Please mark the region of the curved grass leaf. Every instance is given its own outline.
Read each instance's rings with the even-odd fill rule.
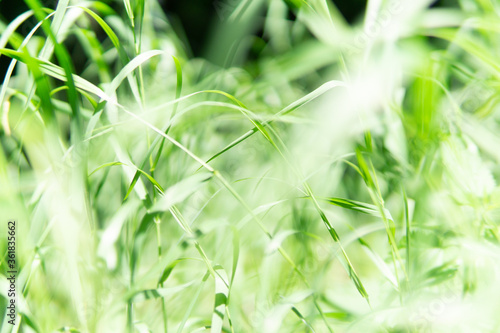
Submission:
[[[332,197],[328,198],[319,198],[333,205],[337,206],[351,210],[367,214],[377,217],[382,217],[376,205],[369,204],[357,201],[347,199],[343,198],[337,198]],[[384,209],[384,212],[387,217],[392,220],[392,217],[387,209]]]
[[[161,276],[158,281],[158,285],[162,285],[168,278],[171,274],[173,270],[176,266],[179,263],[185,260],[187,260],[187,258],[182,258],[175,260],[166,267],[163,272]]]
[[[136,168],[136,175],[134,178],[134,186],[137,181],[136,177],[138,178],[140,174],[144,175],[151,183],[152,184],[163,194],[164,190],[163,188],[154,178],[144,171],[140,169]],[[88,175],[89,177],[96,172],[102,169],[107,167],[120,165],[129,166],[128,164],[120,162],[111,162],[102,165],[97,168]],[[131,185],[124,199],[125,200],[131,192],[133,188],[133,186]]]
[[[121,165],[125,165],[124,163],[120,162],[109,162],[111,163],[106,163],[100,166],[90,173],[88,176],[89,177],[98,171],[104,168],[111,167],[109,166]]]
[[[76,6],[85,12],[89,15],[99,24],[106,34],[110,39],[112,43],[118,52],[120,60],[121,60],[122,64],[126,64],[129,62],[129,58],[122,44],[117,36],[111,28],[101,17],[91,10],[82,6]]]
[[[324,84],[317,89],[311,93],[292,103],[283,109],[275,115],[274,119],[267,121],[262,123],[262,127],[264,127],[271,123],[281,116],[285,115],[299,108],[320,96],[330,90],[336,87],[342,86],[346,87],[344,83],[340,81],[331,81]],[[254,134],[259,130],[256,126],[253,129],[247,132],[235,140],[218,152],[208,159],[206,163],[208,163],[219,156],[226,152],[247,139]]]
[[[209,180],[213,177],[213,174],[204,172],[206,173],[197,173],[171,186],[167,189],[162,197],[151,207],[150,211],[155,212],[168,211],[172,206],[184,201],[187,198],[195,192]]]

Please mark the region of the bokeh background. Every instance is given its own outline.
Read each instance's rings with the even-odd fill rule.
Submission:
[[[15,31],[7,28],[28,6],[1,0],[1,71],[17,61],[0,86],[0,210],[3,216],[18,218],[19,332],[287,332],[500,332],[500,285],[500,87],[500,3],[488,0],[336,1],[319,0],[125,1],[69,1],[85,8],[57,8],[53,25],[59,40],[47,39],[48,26],[26,37],[38,21],[32,16]],[[0,314],[7,301],[5,255],[0,266]],[[27,0],[41,20],[47,15],[34,0]],[[5,231],[0,229],[0,253],[6,253]],[[1,333],[13,329],[2,321]],[[52,9],[62,2],[44,1]]]

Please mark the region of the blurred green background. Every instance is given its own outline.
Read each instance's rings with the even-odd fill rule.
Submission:
[[[499,332],[500,286],[500,153],[500,65],[500,2],[487,0],[434,1],[426,0],[402,1],[396,11],[390,1],[334,2],[324,0],[178,1],[71,1],[85,8],[57,8],[57,53],[41,28],[32,39],[22,40],[38,20],[30,17],[17,31],[5,25],[26,9],[3,0],[2,66],[16,58],[17,64],[0,89],[0,206],[4,215],[15,214],[19,220],[20,313],[21,332],[200,332],[359,332]],[[5,285],[5,266],[0,267],[0,286]],[[2,286],[0,304],[8,300]],[[6,249],[1,229],[0,250]],[[56,1],[43,3],[54,9]],[[48,14],[38,10],[40,20]],[[37,1],[27,0],[34,9]]]

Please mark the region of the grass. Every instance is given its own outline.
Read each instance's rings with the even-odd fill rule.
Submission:
[[[38,0],[28,0],[31,11],[1,25],[0,55],[12,59],[0,90],[0,168],[2,217],[17,220],[17,315],[15,327],[3,319],[0,332],[346,332],[498,332],[499,266],[499,116],[498,17],[500,9],[495,2],[465,0],[432,9],[429,1],[400,2],[368,1],[365,16],[350,26],[330,1],[245,1],[218,5],[221,26],[214,29],[209,59],[194,58],[155,0],[97,1],[59,1],[54,11],[43,7]],[[1,309],[7,306],[7,226],[1,232]],[[26,34],[18,27],[32,15],[40,23]],[[87,59],[82,69],[74,64],[77,43]],[[252,33],[256,21],[264,22],[263,35]]]

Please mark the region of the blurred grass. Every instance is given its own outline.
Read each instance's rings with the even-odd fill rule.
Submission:
[[[17,327],[2,321],[1,332],[199,332],[478,332],[498,332],[500,192],[496,181],[500,175],[498,97],[498,5],[492,1],[464,0],[435,9],[430,1],[368,1],[364,19],[347,23],[333,3],[325,0],[217,2],[221,24],[210,33],[208,58],[192,58],[155,0],[127,0],[114,9],[101,1],[60,1],[54,11],[28,0],[31,11],[1,25],[0,55],[12,59],[0,91],[0,208],[4,219],[17,219],[18,307]],[[0,307],[7,305],[6,227],[1,232]],[[74,68],[75,49],[68,46],[77,40],[88,61],[80,72]],[[33,15],[41,23],[26,33],[18,28]]]

